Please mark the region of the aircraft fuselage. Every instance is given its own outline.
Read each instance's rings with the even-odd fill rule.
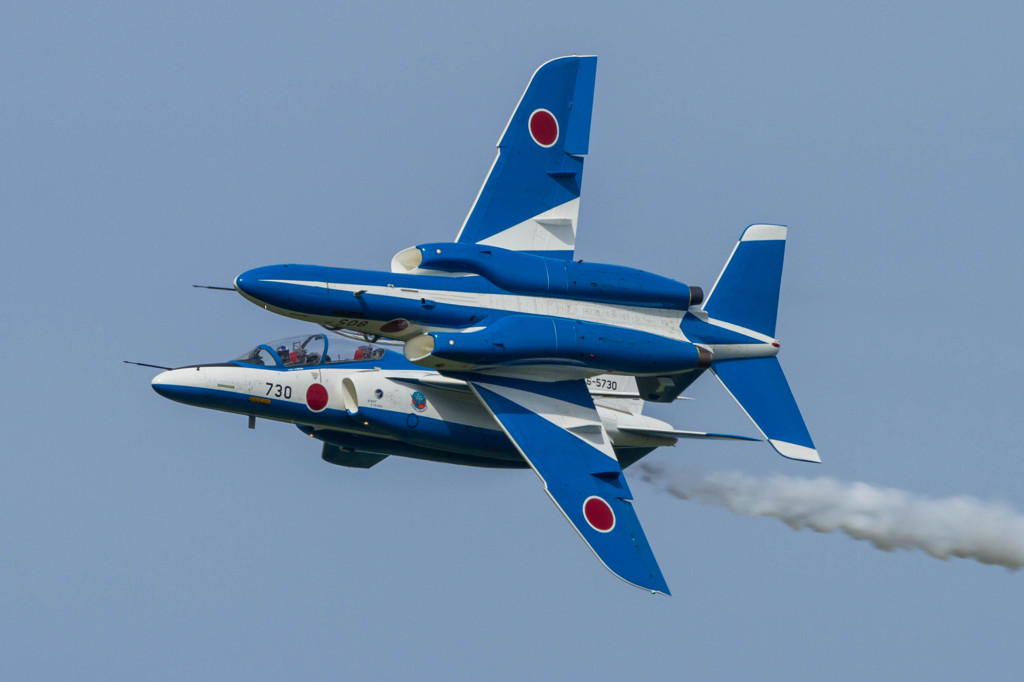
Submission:
[[[267,367],[238,362],[188,366],[166,371],[153,378],[153,388],[162,396],[189,405],[295,424],[306,434],[345,451],[400,456],[451,463],[487,467],[526,468],[526,462],[464,383],[412,366],[394,351],[387,351],[377,358],[340,365]],[[628,414],[598,406],[598,410],[625,466],[657,447],[674,444],[675,438],[619,431],[619,426],[653,429],[672,429],[667,423],[638,414]]]
[[[604,277],[612,267],[622,283],[618,291],[585,298],[586,282],[563,270],[558,280],[545,270],[504,285],[527,293],[511,292],[482,275],[412,274],[305,265],[272,265],[254,269],[237,276],[234,286],[244,297],[270,311],[337,329],[343,329],[405,341],[406,358],[419,365],[450,372],[483,370],[527,364],[541,372],[556,365],[562,373],[575,370],[580,377],[612,372],[639,376],[666,375],[709,367],[713,358],[771,356],[779,352],[773,338],[757,338],[715,324],[685,308],[664,307],[662,300],[681,302],[699,296],[699,291],[668,279],[616,266],[595,266]],[[519,263],[547,267],[551,259],[516,253]],[[460,262],[457,268],[464,271],[475,265]],[[615,295],[624,303],[608,302]]]

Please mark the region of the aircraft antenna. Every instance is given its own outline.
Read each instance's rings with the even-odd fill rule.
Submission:
[[[126,364],[130,364],[147,367],[160,369],[165,370],[169,370],[173,368],[164,366],[146,363],[130,361],[122,361]]]

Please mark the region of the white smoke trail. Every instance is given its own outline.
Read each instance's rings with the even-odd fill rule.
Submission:
[[[774,475],[762,479],[731,472],[708,473],[674,472],[652,464],[639,463],[642,479],[663,489],[679,499],[692,500],[704,505],[721,506],[739,514],[778,518],[795,529],[809,528],[818,532],[842,531],[854,539],[865,540],[883,551],[919,549],[936,558],[962,557],[1015,570],[1024,567],[1024,517],[1006,504],[990,503],[963,496],[933,500],[920,498],[902,490],[879,488],[863,483],[845,483],[829,478],[805,479]]]

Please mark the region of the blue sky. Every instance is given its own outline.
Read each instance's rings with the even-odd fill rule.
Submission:
[[[636,507],[674,595],[659,599],[622,584],[599,565],[528,473],[476,470],[393,458],[368,471],[348,471],[321,463],[317,445],[292,428],[176,405],[151,392],[149,370],[121,365],[123,358],[170,365],[225,360],[256,343],[305,330],[227,293],[192,290],[192,283],[225,285],[249,267],[282,262],[386,268],[393,253],[410,245],[453,238],[494,156],[494,144],[534,68],[552,56],[599,54],[596,99],[576,251],[581,258],[631,265],[709,288],[744,225],[768,221],[791,226],[778,328],[783,364],[824,461],[818,467],[785,461],[763,443],[685,443],[650,456],[656,463],[693,470],[836,477],[938,497],[970,495],[1024,509],[1020,356],[1024,182],[1023,10],[1017,3],[719,3],[708,5],[526,2],[495,9],[482,4],[188,3],[14,3],[0,23],[0,215],[4,238],[0,338],[6,352],[0,492],[0,676],[6,679],[486,679],[1001,678],[1019,662],[1021,575],[963,560],[939,561],[918,552],[884,553],[838,534],[823,535],[680,501],[636,479]],[[650,410],[682,428],[754,433],[741,412],[712,378],[703,378],[690,394],[698,400]]]

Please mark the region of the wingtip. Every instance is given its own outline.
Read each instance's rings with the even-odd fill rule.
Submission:
[[[742,242],[757,241],[785,241],[787,236],[787,226],[770,224],[755,224],[747,227],[739,240]]]
[[[820,463],[821,459],[816,449],[809,447],[783,441],[770,439],[769,442],[776,451],[784,457],[796,460]]]
[[[671,593],[665,580],[659,569],[655,567],[656,572],[649,575],[647,580],[631,580],[609,566],[600,555],[597,555],[604,567],[615,576],[624,582],[639,589],[650,592],[652,595],[657,594],[661,594],[665,596],[671,596]],[[593,552],[594,548],[587,542],[588,546]]]
[[[648,592],[653,595],[661,595],[671,597],[671,593],[667,585],[662,578],[660,582],[653,582],[653,584],[643,585],[645,584],[639,584],[625,578],[621,575],[609,569],[614,575],[628,584]]]

